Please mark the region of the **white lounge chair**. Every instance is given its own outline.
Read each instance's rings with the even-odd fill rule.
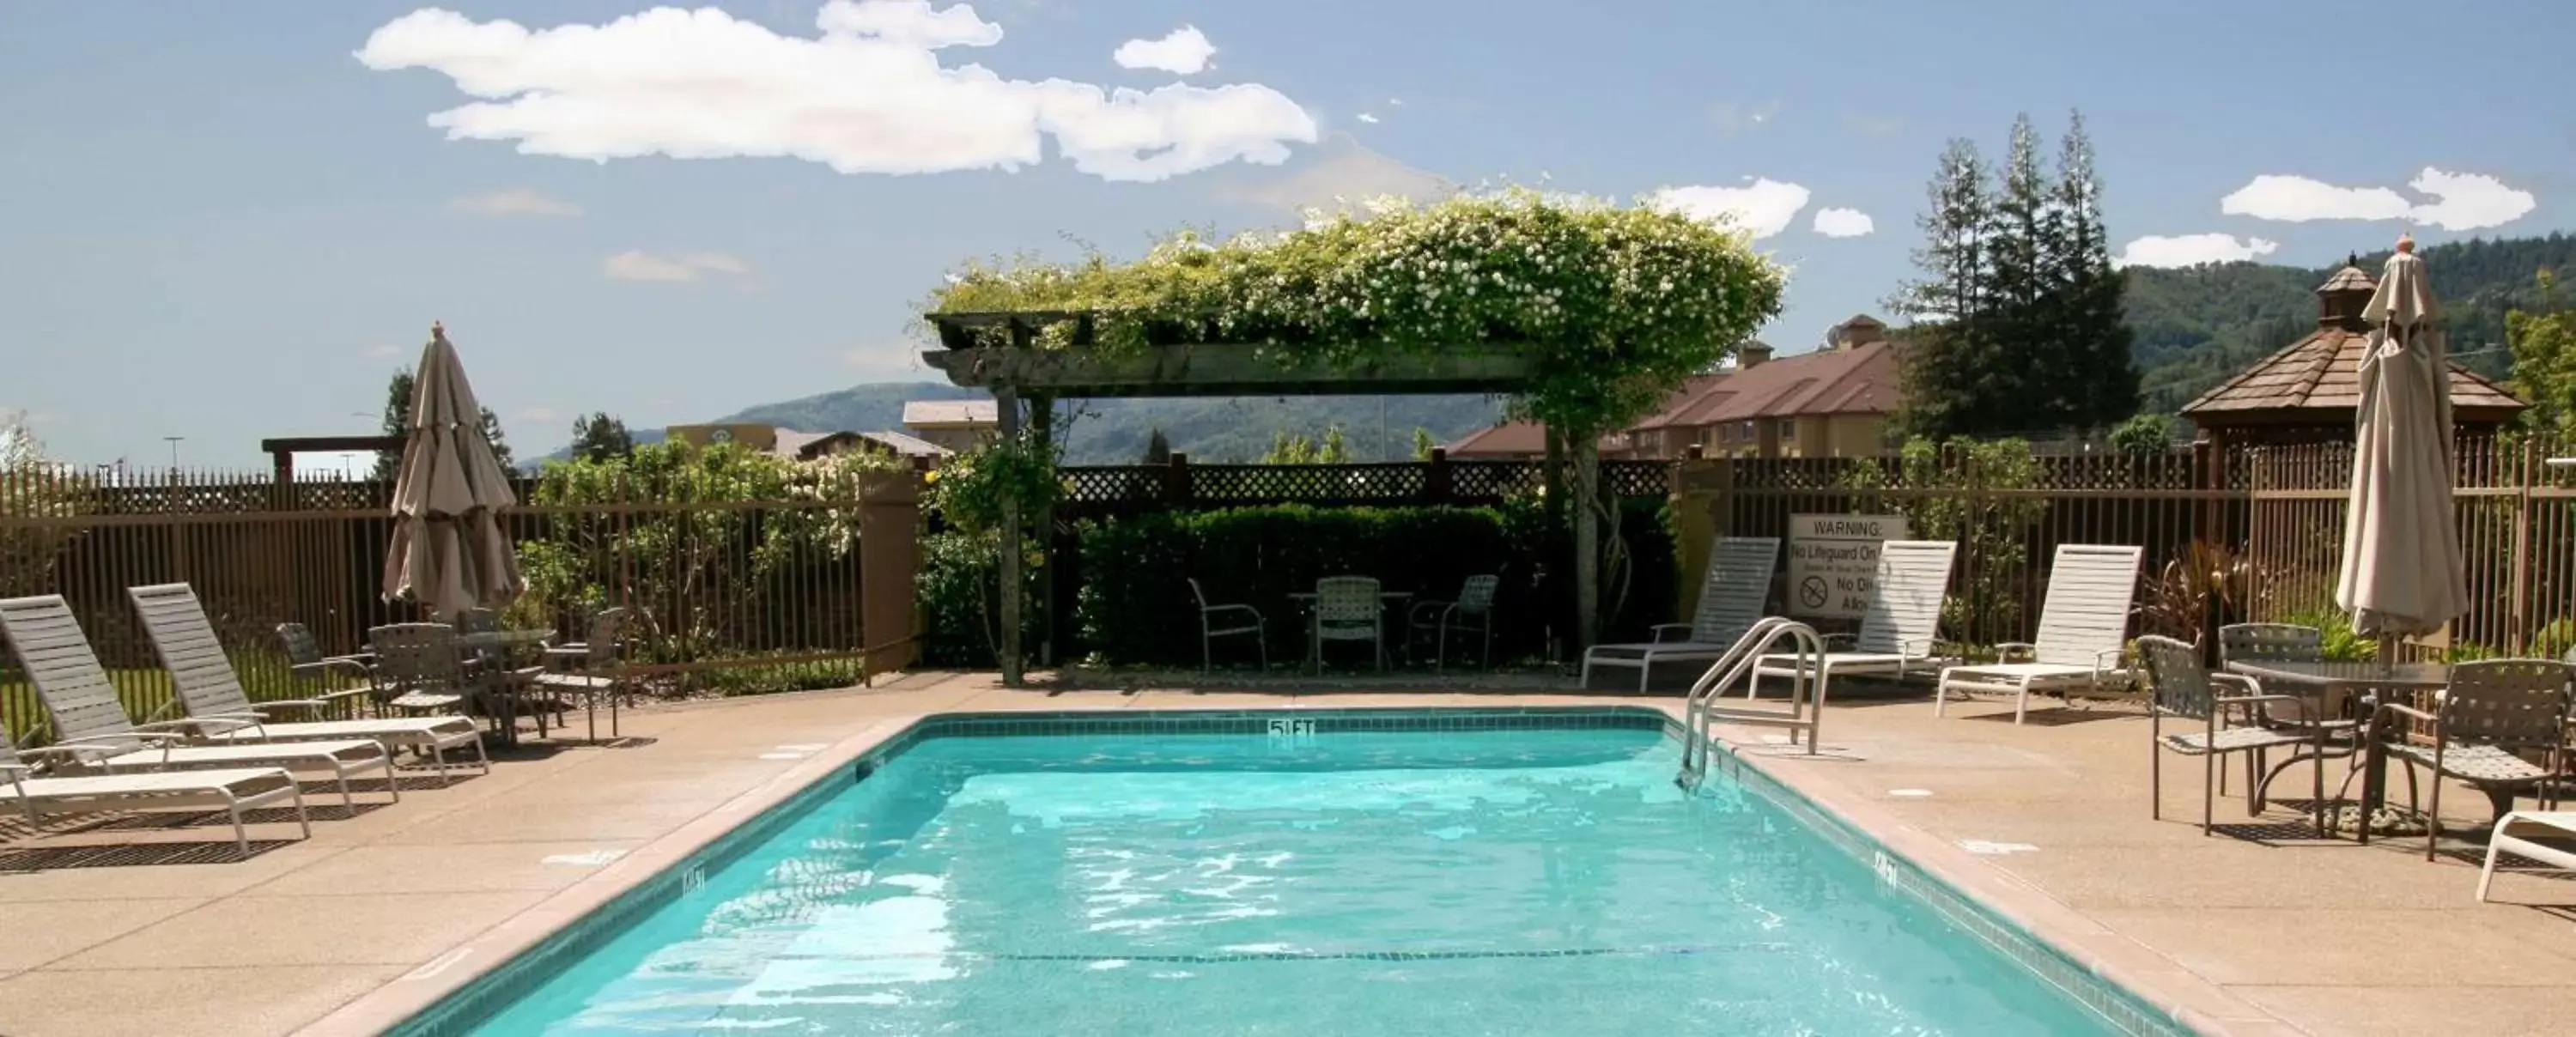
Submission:
[[[2031,692],[2070,696],[2077,691],[2099,691],[2104,685],[2124,681],[2125,636],[2144,549],[2134,545],[2064,545],[2057,547],[2037,634],[2033,642],[2009,642],[1996,646],[2005,654],[2005,662],[1944,667],[1936,684],[1936,716],[1944,714],[1948,697],[1972,693],[2013,694],[2016,699],[2014,723],[2022,724]]]
[[[2478,901],[2487,902],[2499,855],[2508,852],[2557,869],[2576,870],[2576,811],[2516,811],[2507,813],[2497,821],[2492,831],[2476,894]]]
[[[261,744],[190,745],[182,732],[190,723],[134,725],[64,599],[57,595],[0,600],[0,633],[10,642],[47,709],[56,742],[47,748],[66,760],[108,771],[160,771],[196,768],[280,767],[289,771],[327,774],[336,781],[345,804],[354,814],[355,800],[347,780],[354,773],[382,771],[394,800],[400,800],[388,751],[373,739]]]
[[[40,776],[14,752],[5,739],[0,739],[0,787],[31,824],[47,815],[138,810],[225,810],[230,817],[238,853],[246,858],[250,851],[243,811],[283,800],[293,802],[304,838],[311,838],[310,824],[300,787],[291,774],[281,768],[236,768],[68,777]],[[28,756],[43,756],[55,750],[31,749]]]
[[[1815,668],[1820,699],[1835,672],[1904,676],[1940,661],[1934,651],[1942,606],[1958,549],[1955,541],[1883,541],[1875,572],[1872,591],[1856,634],[1825,635],[1829,649]],[[1757,698],[1763,676],[1799,677],[1798,657],[1792,654],[1768,654],[1759,659],[1747,685],[1747,698]],[[1836,640],[1844,640],[1849,648],[1833,648]]]
[[[332,707],[329,699],[279,700],[255,704],[249,701],[198,599],[186,583],[128,588],[147,633],[173,684],[173,703],[186,717],[171,724],[188,724],[198,738],[213,745],[373,739],[389,752],[407,748],[432,762],[443,784],[449,782],[447,751],[470,746],[482,774],[490,771],[477,724],[467,716],[390,717],[309,722],[283,722],[271,719],[271,714],[287,710],[320,710]],[[366,695],[364,688],[345,695]]]
[[[1662,624],[1653,628],[1656,642],[1595,645],[1585,653],[1582,669],[1582,685],[1588,689],[1594,668],[1635,667],[1639,672],[1637,690],[1646,691],[1654,663],[1721,659],[1762,616],[1778,551],[1779,539],[1764,537],[1730,537],[1719,539],[1713,548],[1692,624]]]

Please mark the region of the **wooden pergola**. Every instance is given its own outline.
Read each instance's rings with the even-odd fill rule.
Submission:
[[[1093,315],[1073,312],[934,312],[925,315],[946,348],[923,352],[922,359],[958,386],[985,389],[994,395],[1001,436],[1014,440],[1022,430],[1021,401],[1028,403],[1028,421],[1041,449],[1049,449],[1056,399],[1350,395],[1511,394],[1527,388],[1532,376],[1527,357],[1500,348],[1430,357],[1395,355],[1354,370],[1289,363],[1250,344],[1188,343],[1150,345],[1140,352],[1104,353],[1094,350]],[[1023,612],[1021,551],[1000,551],[1000,661],[1006,685],[1023,682],[1021,626]],[[1003,535],[1007,544],[1019,543],[1024,520],[1014,502],[1006,502]],[[1069,326],[1069,348],[1044,348],[1037,344],[1042,333]],[[1042,664],[1053,664],[1053,625],[1042,634]],[[1053,514],[1033,516],[1041,529],[1053,529]],[[1042,589],[1051,585],[1052,561],[1039,574]],[[982,344],[999,336],[1007,345]]]

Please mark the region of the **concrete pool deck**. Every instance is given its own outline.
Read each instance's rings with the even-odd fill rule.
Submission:
[[[923,716],[943,711],[1642,704],[1677,711],[1678,700],[1602,694],[1001,690],[985,675],[921,674],[862,690],[693,703],[629,712],[623,725],[634,744],[529,754],[447,788],[408,778],[402,802],[343,817],[335,798],[314,797],[314,838],[267,847],[246,863],[147,863],[174,837],[209,846],[228,833],[150,827],[1,829],[0,867],[52,866],[0,873],[0,1035],[372,1033]],[[2498,905],[2474,903],[2475,864],[2423,861],[2420,837],[2363,846],[2308,837],[2294,807],[2276,804],[2258,824],[2244,817],[2242,796],[2220,802],[2221,835],[2200,835],[2198,767],[2169,757],[2163,822],[2147,818],[2147,722],[2133,710],[2041,711],[2016,728],[2005,705],[1974,703],[1937,720],[1926,702],[1852,702],[1831,709],[1819,757],[1766,744],[1763,731],[1725,730],[1752,764],[2159,1003],[2184,1006],[2210,1030],[2237,1033],[2562,1032],[2576,1005],[2576,884],[2525,874],[2498,878]],[[2483,820],[2484,798],[2457,789],[2444,795],[2445,815],[2463,825]],[[109,864],[61,847],[92,843],[119,847]],[[292,824],[266,823],[253,838],[292,839]],[[2279,788],[2305,788],[2296,771]]]

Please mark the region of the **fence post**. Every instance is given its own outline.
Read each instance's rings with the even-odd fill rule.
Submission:
[[[1453,496],[1452,474],[1445,448],[1435,447],[1430,451],[1426,466],[1423,495],[1425,504],[1435,506],[1448,504]]]
[[[1186,504],[1191,498],[1191,480],[1187,455],[1183,452],[1173,452],[1163,473],[1162,498],[1169,504]]]
[[[861,614],[862,684],[875,673],[906,669],[918,659],[919,611],[915,586],[919,565],[919,517],[920,477],[918,472],[869,477],[862,482],[859,523]]]
[[[2525,437],[2511,477],[2513,513],[2510,591],[2507,624],[2510,645],[2505,648],[2506,654],[2522,654],[2532,648],[2530,623],[2532,586],[2529,576],[2531,565],[2530,545],[2533,503],[2532,488],[2539,474],[2537,444],[2533,438]]]

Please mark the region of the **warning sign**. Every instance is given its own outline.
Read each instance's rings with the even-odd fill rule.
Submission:
[[[1889,539],[1907,539],[1907,525],[1903,516],[1801,514],[1791,516],[1788,567],[1789,611],[1794,617],[1852,619],[1862,616],[1871,598],[1881,543]]]

